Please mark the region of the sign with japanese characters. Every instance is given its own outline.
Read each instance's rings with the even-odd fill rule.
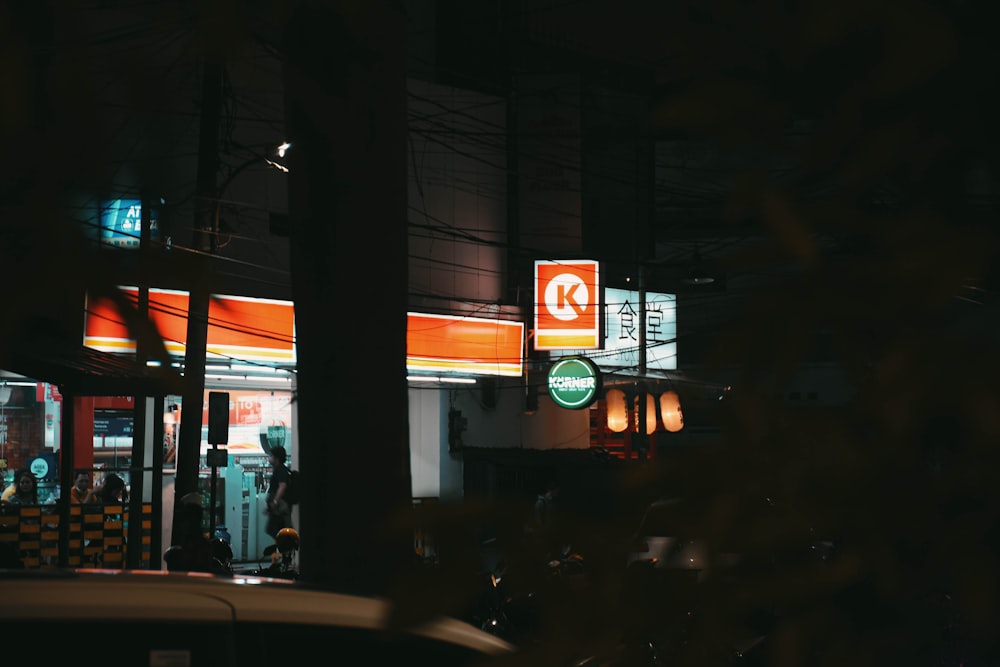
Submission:
[[[604,308],[603,349],[587,352],[581,350],[570,350],[553,355],[558,357],[584,354],[603,369],[623,369],[638,370],[640,365],[639,355],[640,335],[640,300],[638,291],[610,288],[604,290]],[[676,295],[656,292],[645,292],[645,341],[647,370],[673,370],[677,368],[677,330]]]
[[[535,260],[534,318],[534,349],[539,350],[591,349],[600,347],[600,297],[599,262],[592,260],[563,260],[557,261]]]

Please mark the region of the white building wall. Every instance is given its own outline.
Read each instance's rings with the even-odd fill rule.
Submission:
[[[509,302],[506,292],[507,254],[506,101],[500,98],[410,79],[408,109],[410,136],[409,199],[409,288],[413,310],[463,313],[484,317],[496,315],[496,304]],[[413,497],[436,497],[446,502],[463,498],[463,467],[461,453],[448,451],[448,410],[459,409],[467,422],[461,445],[468,447],[544,449],[588,448],[589,444],[589,412],[566,410],[555,406],[542,389],[535,412],[525,413],[525,390],[529,377],[513,378],[480,378],[479,384],[454,387],[411,387],[409,394],[411,469]],[[541,378],[532,378],[532,391],[538,391]]]
[[[410,450],[411,482],[413,498],[441,497],[441,445],[442,421],[440,407],[439,391],[411,388],[408,393],[409,400]]]
[[[447,391],[435,388],[410,388],[409,394],[410,448],[412,497],[417,498],[438,498],[444,502],[462,500],[464,490],[462,462],[460,458],[449,453],[447,440],[448,408]]]
[[[408,106],[410,149],[408,194],[409,252],[409,285],[411,293],[468,302],[472,305],[502,301],[505,287],[507,230],[506,147],[505,126],[506,104],[503,99],[410,79]]]
[[[439,440],[441,487],[441,501],[446,502],[460,502],[464,496],[464,469],[463,460],[459,454],[450,453],[447,430],[448,420],[448,412],[450,408],[447,398],[448,394],[444,391],[438,391],[438,410],[442,427]]]
[[[490,316],[496,304],[505,302],[507,235],[506,107],[505,99],[411,79],[408,83],[409,169],[408,194],[409,256],[408,279],[412,310]],[[409,398],[411,472],[413,497],[438,497],[442,502],[462,500],[464,490],[462,456],[448,452],[448,412],[451,406],[448,389],[410,387]]]

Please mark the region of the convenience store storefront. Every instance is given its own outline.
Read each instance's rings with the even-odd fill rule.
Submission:
[[[151,492],[151,474],[132,475],[129,501],[81,506],[60,502],[71,486],[74,468],[94,470],[94,405],[124,391],[141,396],[167,393],[179,389],[176,377],[160,369],[137,366],[133,360],[80,347],[47,344],[34,349],[26,345],[5,359],[0,374],[0,467],[6,485],[19,469],[30,469],[38,481],[39,504],[0,507],[0,547],[7,565],[31,567],[65,565],[84,567],[148,567],[156,561],[161,548],[159,533],[152,528],[161,503]],[[132,473],[128,464],[119,473]]]
[[[255,559],[270,541],[263,532],[261,503],[266,487],[267,452],[272,444],[285,446],[293,462],[298,452],[292,396],[296,361],[294,311],[291,301],[214,294],[209,298],[206,335],[205,392],[202,402],[199,484],[204,498],[217,501],[206,507],[207,532],[212,533],[218,525],[224,525],[231,536],[235,561]],[[185,291],[151,288],[148,292],[148,314],[176,368],[186,359],[189,295]],[[172,524],[173,478],[183,405],[179,393],[166,395],[154,412],[163,419],[162,436],[154,439],[162,444],[161,481],[164,531]],[[88,304],[84,345],[112,353],[135,354],[135,347],[109,302],[97,300]],[[223,446],[226,464],[218,466],[214,477],[207,461],[210,392],[225,392],[229,398],[227,441]],[[138,288],[122,287],[121,293],[138,304]]]
[[[0,507],[0,544],[15,544],[14,552],[27,567],[53,565],[157,568],[170,538],[177,437],[179,433],[187,311],[187,293],[150,289],[149,319],[156,327],[172,360],[169,367],[138,363],[134,339],[111,303],[88,302],[83,346],[28,345],[6,354],[0,367],[0,457],[5,487],[18,469],[30,468],[40,483],[37,507]],[[227,392],[230,399],[227,460],[215,474],[216,522],[227,526],[236,559],[255,559],[266,544],[258,504],[266,482],[267,448],[277,443],[287,447],[293,461],[297,452],[292,396],[294,388],[294,315],[291,302],[215,295],[210,301],[199,480],[206,506],[211,496],[213,472],[206,464],[209,391]],[[69,506],[58,500],[69,491],[75,469],[91,470],[94,482],[112,472],[127,480],[131,500],[115,508]],[[100,554],[97,526],[115,533]],[[135,302],[139,290],[125,287],[121,291]]]

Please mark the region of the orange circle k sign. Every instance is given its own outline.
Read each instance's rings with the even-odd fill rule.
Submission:
[[[534,346],[536,350],[579,349],[592,349],[600,347],[599,328],[600,297],[599,262],[592,260],[535,260],[534,325]]]

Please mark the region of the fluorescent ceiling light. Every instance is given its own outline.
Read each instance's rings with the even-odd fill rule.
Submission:
[[[434,376],[408,375],[407,380],[411,382],[445,383],[462,384],[476,384],[477,382],[476,378],[462,377],[442,377]]]
[[[248,372],[253,373],[270,373],[272,374],[280,372],[278,368],[270,366],[259,365],[255,365],[233,364],[230,368],[234,371]]]
[[[266,377],[260,376],[230,375],[206,374],[204,379],[208,380],[224,382],[261,382],[290,384],[292,378],[288,377]]]

